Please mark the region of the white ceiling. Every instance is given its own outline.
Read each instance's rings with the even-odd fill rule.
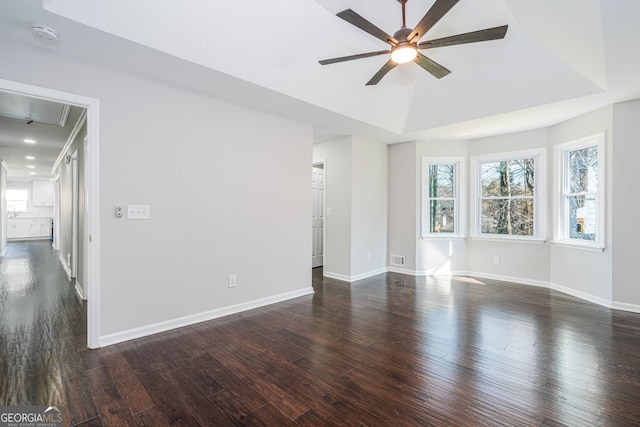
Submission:
[[[334,15],[349,7],[390,34],[401,26],[401,5],[395,0],[298,0],[226,2],[201,0],[113,2],[88,2],[84,0],[44,0],[44,11],[39,0],[4,0],[0,15],[0,35],[28,43],[35,43],[29,31],[33,22],[54,26],[60,36],[60,41],[44,48],[167,82],[315,125],[315,140],[353,132],[389,142],[413,139],[466,139],[551,125],[607,104],[640,97],[640,25],[640,2],[617,0],[462,0],[427,33],[426,40],[507,24],[510,28],[504,40],[426,50],[424,53],[453,72],[439,81],[412,62],[396,67],[376,86],[364,86],[388,58],[381,56],[323,66],[317,60],[384,49],[388,46]],[[432,5],[435,0],[408,0],[407,25],[414,26]]]
[[[50,179],[53,166],[70,135],[73,128],[81,113],[82,109],[64,104],[0,91],[0,158],[8,167],[8,176],[10,180]],[[36,141],[33,143],[26,143],[24,139]],[[27,155],[34,159],[26,159]]]

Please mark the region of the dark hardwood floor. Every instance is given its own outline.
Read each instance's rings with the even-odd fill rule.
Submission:
[[[322,278],[320,269],[313,272],[314,295],[97,350],[86,350],[85,308],[75,294],[48,242],[10,243],[8,255],[0,260],[0,405],[63,405],[67,425],[157,426],[177,424],[191,426],[257,425],[276,426],[411,426],[422,425],[449,426],[594,426],[640,425],[640,315],[607,309],[548,289],[462,277],[452,279],[385,274],[351,284]]]

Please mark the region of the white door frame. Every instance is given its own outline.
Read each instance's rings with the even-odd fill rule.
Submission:
[[[0,79],[0,91],[9,92],[36,98],[60,102],[85,108],[87,109],[87,151],[85,160],[87,164],[86,187],[88,196],[85,210],[88,233],[84,237],[84,244],[87,249],[87,281],[85,285],[87,301],[87,344],[89,348],[100,348],[100,248],[99,187],[99,103],[98,99],[3,79]]]
[[[328,159],[324,158],[317,161],[312,162],[312,167],[319,165],[323,165],[324,175],[324,184],[323,199],[322,203],[323,207],[323,229],[322,236],[323,258],[323,276],[325,271],[324,266],[326,265],[327,255],[327,245],[326,239],[328,222],[327,215],[327,203],[326,205],[327,195],[328,182],[327,175],[327,160]]]
[[[77,280],[78,278],[78,262],[79,232],[79,179],[78,156],[78,150],[76,149],[71,156],[72,180],[72,225],[71,248],[71,277]]]

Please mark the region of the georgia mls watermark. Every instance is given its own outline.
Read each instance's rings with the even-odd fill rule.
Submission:
[[[7,406],[5,407],[0,407],[0,427],[64,427],[63,414],[62,409],[54,406]]]

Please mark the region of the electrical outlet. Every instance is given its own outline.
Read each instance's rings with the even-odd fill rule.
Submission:
[[[500,257],[498,256],[493,256],[493,264],[495,265],[499,265],[500,261]]]
[[[229,275],[228,278],[228,287],[231,288],[236,286],[236,275]]]
[[[149,207],[148,205],[127,205],[127,219],[132,220],[145,220],[150,218]]]

